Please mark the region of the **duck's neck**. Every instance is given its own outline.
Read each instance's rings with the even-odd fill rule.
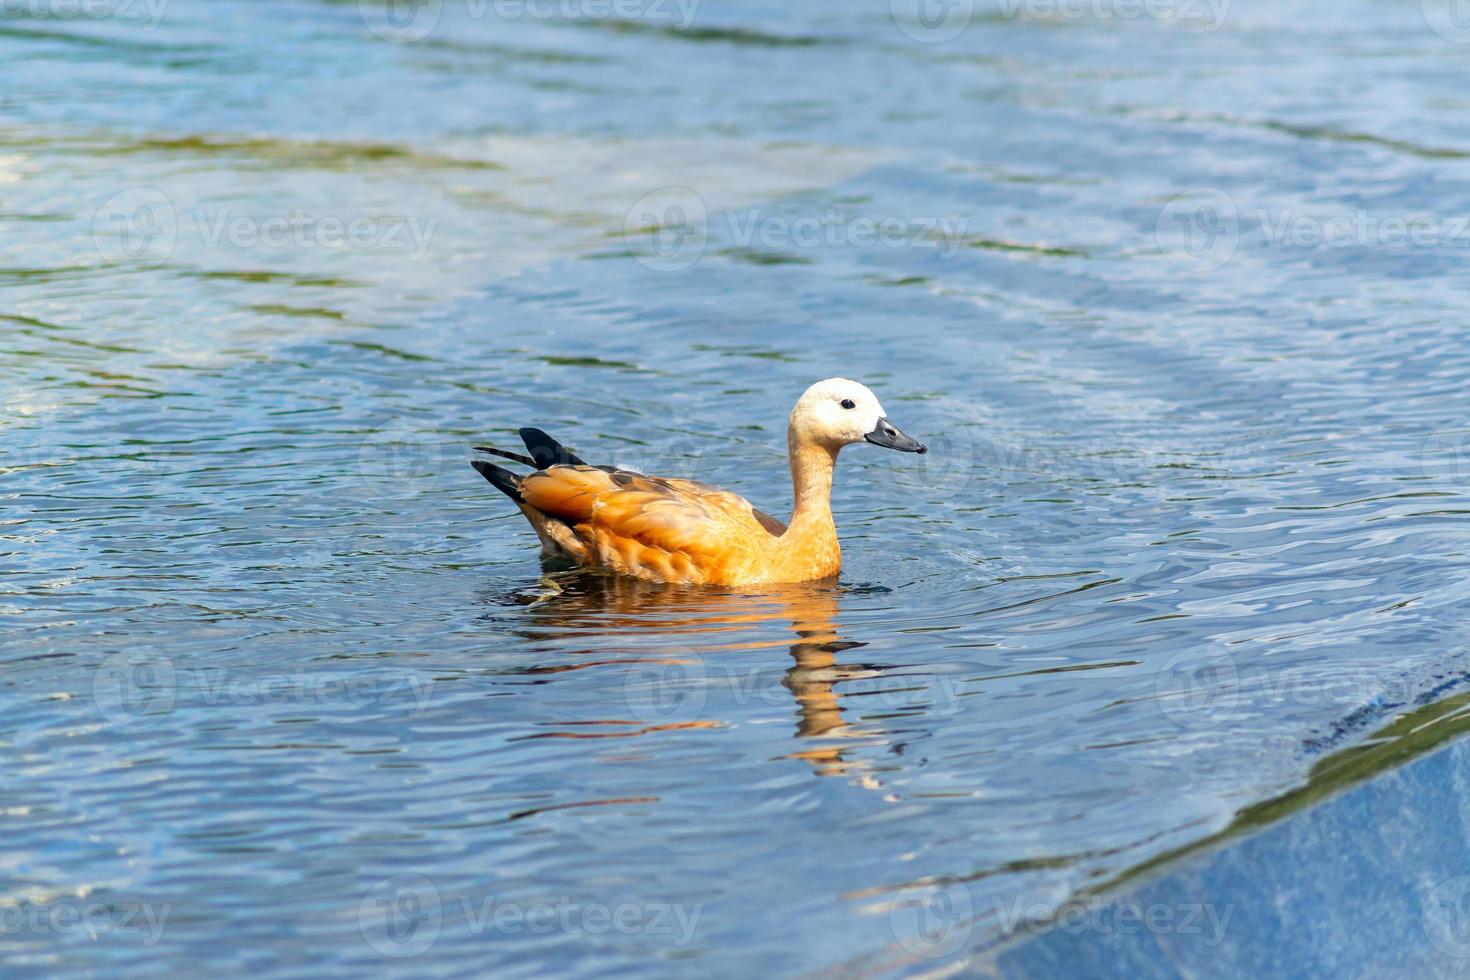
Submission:
[[[837,549],[837,536],[832,514],[830,496],[837,451],[798,439],[793,430],[788,435],[788,447],[793,484],[794,506],[788,529],[783,539],[788,548],[814,556],[836,555]]]

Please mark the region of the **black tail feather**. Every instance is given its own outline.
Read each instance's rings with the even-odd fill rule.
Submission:
[[[512,472],[504,468],[491,463],[479,460],[472,460],[471,465],[488,481],[499,490],[518,503],[522,501],[520,493],[520,478]]]
[[[575,465],[584,466],[588,464],[543,431],[537,428],[525,427],[518,431],[534,461],[533,465],[539,468],[545,468],[555,465]]]
[[[538,468],[534,460],[526,456],[516,453],[498,449],[493,447],[479,446],[481,447],[475,447],[475,451],[494,455],[530,466],[534,468]]]

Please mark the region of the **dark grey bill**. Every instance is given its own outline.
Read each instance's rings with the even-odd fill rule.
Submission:
[[[902,432],[883,416],[878,422],[874,430],[865,436],[866,441],[882,447],[904,452],[927,453],[927,447]]]

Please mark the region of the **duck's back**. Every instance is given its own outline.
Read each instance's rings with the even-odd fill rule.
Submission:
[[[520,494],[523,504],[562,526],[541,529],[581,563],[656,581],[739,585],[764,579],[785,526],[735,494],[691,480],[657,478],[605,467],[559,465],[535,472],[521,480]]]

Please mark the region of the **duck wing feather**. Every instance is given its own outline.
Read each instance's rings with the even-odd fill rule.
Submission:
[[[526,505],[570,525],[598,563],[622,572],[663,581],[711,582],[724,580],[762,558],[772,538],[784,533],[784,524],[758,511],[740,496],[695,481],[649,477],[627,471],[586,466],[557,465],[523,477],[518,490]]]

